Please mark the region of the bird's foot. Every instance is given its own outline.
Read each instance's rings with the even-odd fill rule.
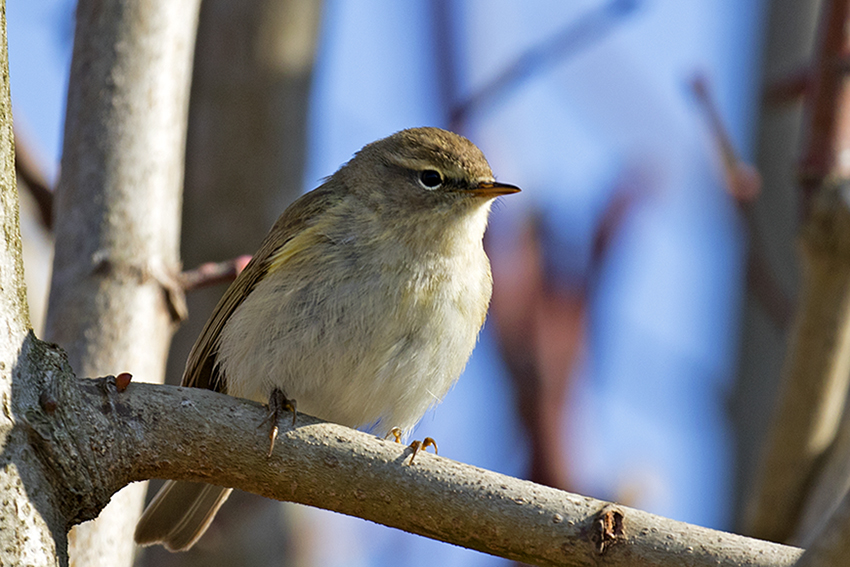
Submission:
[[[431,445],[434,449],[435,454],[438,454],[438,448],[434,439],[430,437],[425,437],[422,441],[414,440],[408,447],[412,452],[411,458],[409,464],[413,464],[414,458],[420,450],[424,451]],[[393,427],[385,438],[389,437],[391,434],[395,439],[395,443],[401,443],[402,431],[397,427]]]
[[[270,395],[268,404],[269,408],[269,414],[263,421],[260,426],[261,427],[267,423],[271,424],[269,435],[270,444],[267,456],[271,457],[279,431],[278,423],[282,413],[288,411],[292,411],[292,426],[294,427],[297,417],[296,400],[288,399],[282,390],[278,388],[274,388]]]

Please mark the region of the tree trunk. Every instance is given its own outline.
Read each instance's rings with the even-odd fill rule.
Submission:
[[[51,486],[49,473],[29,447],[27,429],[20,425],[22,408],[31,394],[23,388],[19,377],[26,366],[23,362],[28,330],[30,326],[24,281],[19,222],[19,209],[14,164],[14,152],[6,28],[5,0],[0,0],[0,229],[0,330],[0,402],[0,452],[0,555],[0,565],[54,566],[66,563],[66,521],[55,505],[62,487]]]
[[[799,226],[797,182],[792,165],[798,160],[803,106],[801,96],[794,100],[764,104],[759,119],[756,164],[763,179],[764,190],[751,207],[753,222],[761,249],[754,252],[763,258],[771,275],[787,296],[796,297],[799,266],[795,250],[795,240]],[[771,412],[776,401],[787,340],[787,328],[785,318],[772,316],[751,287],[747,294],[743,312],[738,380],[730,397],[730,413],[736,436],[736,525],[743,530],[743,504],[745,497],[753,492],[758,458],[765,443]],[[774,0],[766,8],[768,18],[765,36],[763,83],[770,85],[810,60],[817,27],[820,0]]]
[[[81,0],[78,4],[61,173],[54,204],[56,248],[45,336],[67,350],[71,365],[82,377],[130,372],[142,380],[163,382],[166,356],[175,323],[184,316],[183,296],[178,284],[180,214],[186,120],[192,56],[200,0],[119,0],[112,2]],[[135,485],[117,495],[98,520],[77,528],[70,539],[73,565],[131,566],[135,549],[132,539],[133,527],[141,509],[145,485]]]

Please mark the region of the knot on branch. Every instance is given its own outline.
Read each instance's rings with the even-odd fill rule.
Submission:
[[[594,544],[596,552],[600,555],[604,554],[611,546],[626,539],[625,526],[625,514],[621,509],[614,505],[608,504],[601,509],[594,518],[590,535],[590,540]]]
[[[69,365],[65,353],[58,346],[40,341],[30,332],[21,351],[13,381],[13,403],[17,421],[25,430],[32,449],[44,466],[45,473],[52,478],[54,486],[63,488],[55,493],[64,496],[61,504],[73,524],[96,517],[118,488],[112,468],[126,451],[109,417],[113,397],[109,390],[115,391],[115,377],[109,377],[96,380],[77,379]],[[100,403],[92,399],[95,395]]]
[[[173,270],[158,262],[132,262],[114,258],[109,255],[108,251],[100,250],[93,255],[91,274],[134,282],[141,285],[154,281],[162,288],[167,308],[172,320],[176,323],[183,322],[188,316],[184,288],[180,280],[179,269]]]

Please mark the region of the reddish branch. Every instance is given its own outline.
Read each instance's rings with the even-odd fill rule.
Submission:
[[[708,120],[712,133],[720,151],[723,163],[727,189],[731,196],[740,204],[754,201],[760,193],[762,182],[760,174],[752,165],[745,162],[740,159],[711,94],[706,79],[698,74],[692,81],[692,87],[699,103]]]
[[[741,160],[735,149],[704,77],[698,76],[692,80],[692,87],[698,102],[708,121],[715,142],[721,155],[727,192],[733,197],[743,217],[748,229],[750,246],[747,269],[747,282],[756,299],[773,322],[780,328],[786,328],[793,313],[793,302],[777,282],[764,253],[765,248],[752,211],[752,204],[761,192],[762,182],[760,174],[752,165]]]
[[[812,195],[821,185],[825,177],[830,174],[846,178],[850,177],[850,159],[839,159],[839,156],[850,154],[850,102],[850,87],[845,80],[848,45],[846,26],[850,4],[845,0],[834,0],[824,3],[819,37],[821,42],[819,47],[810,83],[811,95],[803,124],[808,128],[804,133],[804,143],[799,171],[804,213],[808,212]]]
[[[234,280],[245,267],[250,260],[252,256],[244,255],[225,261],[216,263],[212,262],[205,263],[194,269],[185,271],[180,276],[180,282],[184,291],[190,291],[222,283],[228,283]]]

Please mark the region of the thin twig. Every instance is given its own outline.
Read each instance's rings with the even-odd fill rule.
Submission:
[[[592,9],[557,32],[526,51],[494,78],[454,108],[450,114],[450,126],[456,129],[466,122],[473,112],[477,112],[501,98],[520,85],[531,76],[541,73],[601,40],[629,15],[642,4],[642,0],[610,0],[606,3]]]
[[[205,263],[191,270],[184,271],[180,276],[180,282],[184,291],[191,291],[219,284],[232,282],[245,267],[252,257],[247,255],[243,255],[232,259],[221,262],[211,262]]]
[[[721,154],[724,170],[727,190],[737,203],[748,203],[754,201],[758,196],[761,190],[762,182],[760,173],[752,165],[741,160],[737,152],[711,93],[706,79],[701,75],[696,75],[692,80],[691,85],[700,106],[707,118],[715,141]]]
[[[692,79],[691,86],[701,109],[706,116],[714,140],[720,154],[723,166],[726,189],[737,205],[747,226],[749,237],[749,250],[747,270],[747,283],[756,300],[776,326],[781,329],[787,328],[793,314],[794,303],[778,283],[767,260],[761,232],[753,214],[752,204],[759,196],[762,186],[761,176],[756,168],[740,159],[712,95],[706,79],[700,74]]]

